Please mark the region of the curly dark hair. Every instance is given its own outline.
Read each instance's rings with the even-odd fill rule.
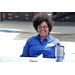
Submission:
[[[53,22],[48,14],[43,12],[44,13],[39,13],[35,15],[32,21],[33,22],[33,26],[37,32],[37,26],[40,25],[44,20],[46,22],[49,28],[49,32],[51,32],[54,22]]]

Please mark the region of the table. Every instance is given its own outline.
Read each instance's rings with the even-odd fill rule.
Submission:
[[[28,60],[37,60],[37,62],[56,62],[56,59],[50,58],[41,58],[29,57],[14,57],[4,56],[0,56],[0,62],[32,62]],[[75,60],[73,59],[63,59],[63,62],[75,62]]]

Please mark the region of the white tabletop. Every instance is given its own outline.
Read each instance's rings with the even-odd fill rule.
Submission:
[[[30,57],[12,57],[4,56],[0,56],[0,62],[34,62],[34,61],[37,62],[56,62],[56,59],[50,58],[42,58]],[[63,59],[63,62],[75,62],[75,60],[73,59]],[[30,60],[31,60],[32,61],[30,61]]]

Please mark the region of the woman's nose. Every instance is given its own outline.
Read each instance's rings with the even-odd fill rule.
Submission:
[[[41,29],[42,30],[44,30],[43,26]]]

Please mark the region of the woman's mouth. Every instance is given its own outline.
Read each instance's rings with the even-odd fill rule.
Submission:
[[[41,31],[42,34],[46,32],[45,31]]]

